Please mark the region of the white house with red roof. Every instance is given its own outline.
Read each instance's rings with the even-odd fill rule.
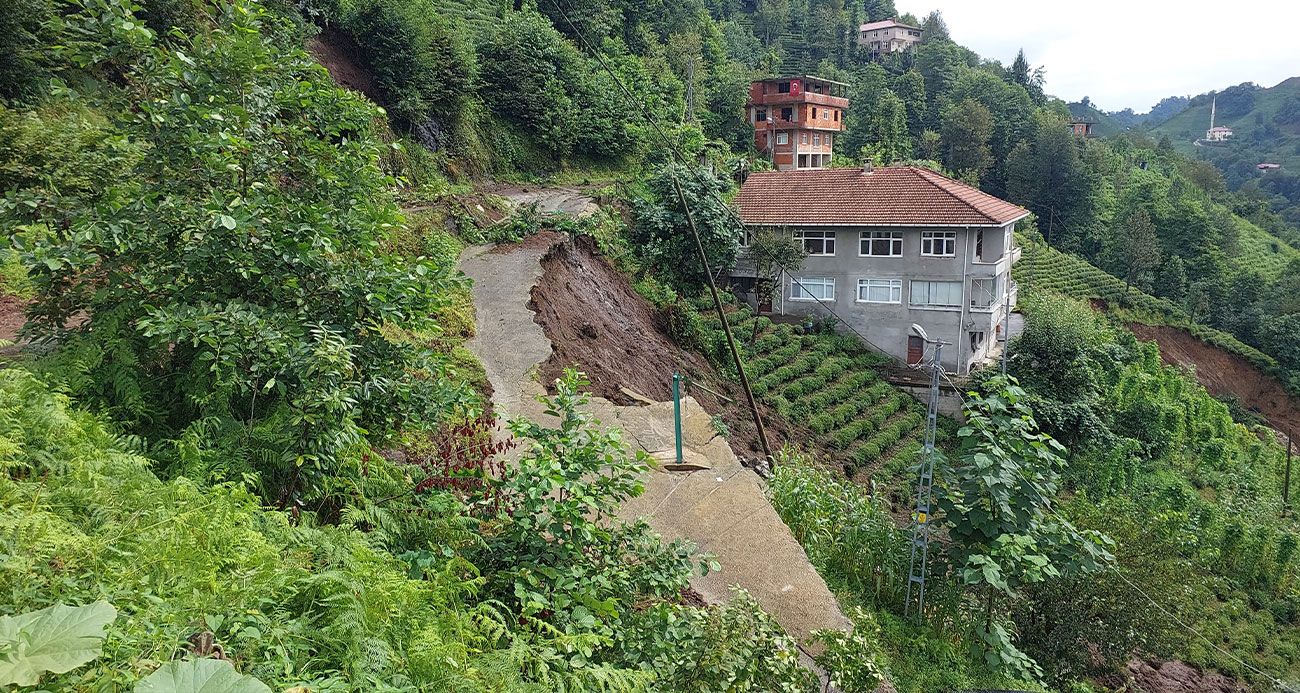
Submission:
[[[872,60],[879,60],[893,53],[899,53],[913,50],[922,39],[923,31],[920,27],[904,24],[894,20],[886,20],[862,24],[859,28],[857,44],[867,51]]]
[[[925,168],[908,166],[763,172],[750,175],[735,198],[748,237],[767,227],[795,238],[809,254],[795,274],[781,273],[781,295],[772,308],[780,315],[834,315],[898,360],[914,363],[922,358],[925,346],[910,330],[912,323],[922,326],[931,339],[945,340],[943,363],[954,372],[964,374],[996,354],[1007,302],[1016,303],[1009,270],[1020,254],[1012,236],[1017,222],[1029,215],[1027,210]],[[754,270],[741,262],[733,273],[741,287],[752,286]]]

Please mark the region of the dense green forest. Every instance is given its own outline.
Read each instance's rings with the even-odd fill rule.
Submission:
[[[1248,186],[1140,131],[1084,140],[1064,127],[1072,109],[1044,92],[1044,73],[1022,54],[1007,66],[952,43],[940,15],[900,18],[926,29],[917,51],[872,64],[855,46],[857,24],[899,16],[891,0],[309,0],[3,0],[0,42],[0,223],[9,243],[0,269],[7,298],[26,302],[25,345],[0,376],[0,678],[53,690],[150,689],[144,680],[211,654],[277,690],[817,690],[795,643],[743,590],[729,604],[696,606],[687,596],[690,576],[711,570],[711,557],[612,515],[640,486],[647,462],[585,414],[582,375],[569,372],[549,399],[557,427],[491,418],[481,369],[464,345],[475,329],[467,285],[454,266],[464,244],[535,233],[537,218],[488,226],[451,202],[481,180],[613,180],[622,213],[561,229],[592,234],[654,304],[677,339],[729,373],[721,321],[749,331],[742,352],[770,414],[809,429],[808,444],[781,452],[768,490],[774,506],[853,615],[855,636],[823,634],[821,664],[843,690],[873,691],[882,672],[901,692],[1007,688],[1084,691],[1123,687],[1128,658],[1181,659],[1266,691],[1300,679],[1300,592],[1295,521],[1281,510],[1283,450],[1272,431],[1218,401],[1125,330],[1120,320],[1156,316],[1246,356],[1300,392],[1300,253],[1294,219]],[[944,423],[939,506],[945,546],[932,554],[933,605],[920,624],[901,616],[909,535],[905,522],[921,413],[871,369],[879,361],[825,325],[779,326],[736,306],[712,318],[673,182],[681,183],[714,267],[735,259],[736,225],[724,202],[746,172],[765,167],[742,111],[750,79],[806,72],[849,83],[851,102],[836,164],[912,162],[941,170],[1032,210],[1021,241],[1035,253],[1020,275],[1029,329],[1012,345],[1011,378],[976,379],[962,424]],[[34,667],[30,644],[52,636],[33,612],[103,601],[117,609],[87,656]],[[373,81],[373,99],[338,87],[307,51],[324,45],[356,61]],[[1102,315],[1075,299],[1101,291],[1116,309]]]

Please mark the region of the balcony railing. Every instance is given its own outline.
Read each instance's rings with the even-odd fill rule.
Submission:
[[[771,93],[759,95],[752,100],[749,105],[759,106],[764,105],[791,104],[806,103],[843,108],[847,108],[848,104],[847,98],[817,93],[801,91],[797,94],[783,93]]]

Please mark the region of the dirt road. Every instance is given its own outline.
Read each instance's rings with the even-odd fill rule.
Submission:
[[[738,462],[727,442],[715,434],[707,412],[689,396],[684,402],[683,436],[688,460],[705,469],[677,472],[656,469],[648,474],[645,494],[629,503],[621,513],[628,519],[643,515],[665,539],[686,538],[718,557],[723,570],[692,580],[693,587],[712,603],[729,599],[729,585],[740,584],[793,636],[805,641],[813,629],[851,628],[835,599],[795,539],[764,497],[762,480]],[[551,353],[551,344],[528,307],[533,289],[543,272],[541,261],[550,246],[531,242],[510,249],[468,248],[461,256],[460,269],[473,280],[477,335],[467,345],[482,361],[494,391],[493,405],[503,417],[523,416],[545,424],[547,416],[534,398],[545,390],[534,374]],[[622,406],[595,396],[589,408],[602,423],[624,429],[626,442],[662,460],[671,458],[674,443],[672,402],[641,406]]]

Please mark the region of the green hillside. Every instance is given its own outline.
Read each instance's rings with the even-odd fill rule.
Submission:
[[[1089,103],[1075,102],[1068,104],[1070,111],[1074,117],[1089,119],[1094,123],[1092,132],[1095,136],[1106,137],[1115,135],[1126,129],[1109,115],[1097,109]]]
[[[1195,140],[1202,138],[1209,126],[1212,98],[1209,94],[1196,97],[1186,109],[1154,128],[1152,132],[1169,137],[1175,148],[1181,153],[1199,158],[1208,158],[1225,165],[1225,173],[1249,174],[1255,164],[1267,162],[1282,164],[1285,169],[1300,170],[1300,77],[1293,77],[1269,88],[1251,90],[1249,97],[1224,99],[1238,86],[1219,93],[1214,124],[1230,127],[1235,133],[1227,142],[1195,146]],[[1249,167],[1236,171],[1243,163]]]

